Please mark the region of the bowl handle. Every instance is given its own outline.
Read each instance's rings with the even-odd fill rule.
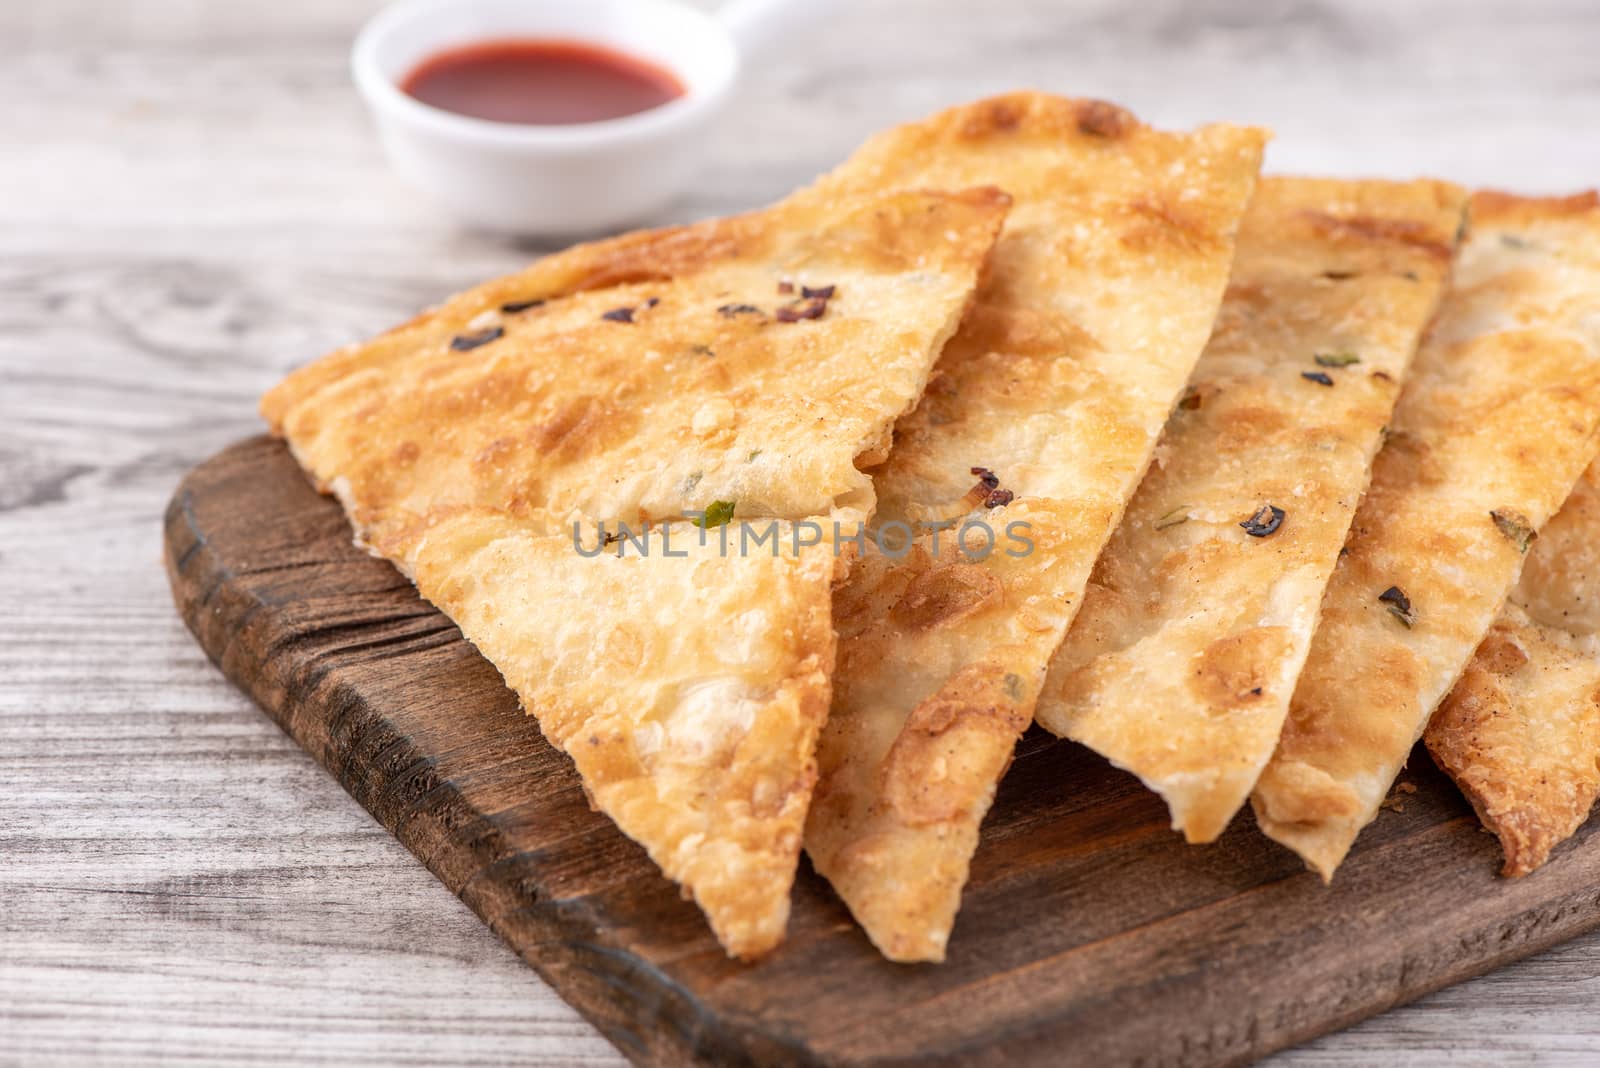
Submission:
[[[747,62],[766,55],[782,43],[790,31],[799,29],[803,22],[817,23],[825,18],[832,0],[730,0],[716,11],[716,17],[722,22],[736,42],[741,58]]]

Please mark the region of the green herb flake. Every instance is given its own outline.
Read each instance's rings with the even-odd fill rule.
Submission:
[[[691,493],[697,486],[703,477],[703,471],[695,471],[687,476],[684,480],[681,491],[684,495]]]
[[[763,450],[759,448],[753,450],[748,454],[746,462],[754,462],[758,456],[762,454]]]
[[[1023,695],[1023,686],[1021,677],[1014,673],[1007,673],[1004,677],[1003,683],[1007,695],[1011,700],[1021,702]]]
[[[1517,511],[1506,509],[1496,509],[1489,513],[1494,523],[1500,532],[1515,544],[1519,551],[1525,554],[1537,535],[1527,517]]]
[[[1159,531],[1185,523],[1191,518],[1188,513],[1189,505],[1182,505],[1171,510],[1156,520],[1154,524],[1154,530]]]
[[[726,525],[733,519],[736,505],[734,501],[717,500],[708,505],[701,517],[694,520],[695,525],[703,529],[710,529]]]
[[[1316,364],[1323,367],[1336,368],[1346,367],[1361,362],[1360,357],[1352,352],[1342,351],[1340,352],[1316,353],[1313,358]]]

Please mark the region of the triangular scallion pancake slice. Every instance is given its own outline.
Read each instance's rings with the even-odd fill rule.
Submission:
[[[389,518],[457,504],[495,506],[515,515],[569,512],[618,523],[667,519],[733,500],[740,516],[867,518],[873,505],[871,480],[861,469],[883,458],[893,421],[921,396],[932,362],[956,327],[1006,210],[1005,194],[980,188],[960,194],[901,192],[868,196],[797,196],[761,212],[581,245],[462,294],[404,326],[300,369],[265,395],[262,412],[312,474],[347,500],[358,528],[390,527]]]
[[[404,567],[502,671],[554,742],[571,753],[595,801],[702,905],[723,947],[738,957],[760,956],[780,941],[815,767],[812,743],[828,700],[832,641],[825,608],[837,558],[805,544],[870,513],[874,496],[865,468],[885,455],[894,419],[917,401],[940,349],[962,319],[1009,202],[993,189],[950,194],[918,191],[794,198],[764,212],[580,246],[464,294],[401,328],[301,369],[265,397],[262,411],[321,486],[339,495],[363,543]],[[699,555],[641,559],[632,532],[645,523]],[[756,532],[757,545],[707,553],[693,515],[712,528]],[[596,537],[615,539],[596,557],[578,551]]]
[[[1275,746],[1317,620],[1318,608],[1412,357],[1443,290],[1465,206],[1465,192],[1444,183],[1263,179],[1245,216],[1228,290],[1216,327],[1129,509],[1098,563],[1069,636],[1053,659],[1035,717],[1046,728],[1087,745],[1138,777],[1167,800],[1175,827],[1196,843],[1214,840],[1243,805]]]
[[[1560,200],[1530,200],[1481,193],[1471,200],[1469,234],[1458,255],[1452,286],[1418,355],[1322,607],[1322,617],[1276,751],[1251,798],[1260,828],[1329,879],[1380,804],[1435,710],[1464,669],[1518,577],[1530,539],[1559,507],[1600,447],[1600,211],[1592,196]]]
[[[834,191],[996,184],[1011,193],[1015,204],[976,303],[944,354],[922,404],[898,424],[890,459],[875,473],[884,548],[869,552],[834,601],[840,644],[834,701],[819,749],[819,784],[806,834],[807,851],[884,955],[900,961],[942,960],[983,819],[1019,734],[1028,724],[1048,660],[1067,629],[1095,559],[1143,473],[1163,424],[1206,340],[1225,286],[1238,221],[1255,183],[1265,135],[1254,129],[1215,125],[1189,133],[1159,133],[1112,104],[1022,93],[960,107],[879,135],[817,187]]]
[[[515,690],[548,739],[573,759],[590,800],[694,898],[723,944],[736,956],[757,955],[783,937],[804,819],[815,777],[814,746],[827,710],[834,651],[830,595],[835,559],[824,543],[794,550],[793,524],[751,522],[749,530],[781,541],[780,552],[739,550],[740,522],[707,532],[689,523],[670,523],[592,558],[574,551],[572,533],[543,535],[499,511],[471,509],[439,516],[403,561],[423,596],[446,612]],[[586,553],[599,548],[595,529],[579,537]]]
[[[1600,791],[1600,465],[1592,465],[1562,508],[1533,543],[1518,586],[1456,686],[1434,716],[1424,736],[1431,755],[1468,797],[1485,826],[1499,837],[1505,858],[1503,873],[1514,878],[1533,871],[1586,820]]]

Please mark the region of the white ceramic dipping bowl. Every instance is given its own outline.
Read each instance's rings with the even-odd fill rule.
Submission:
[[[679,196],[694,179],[704,146],[741,72],[741,50],[771,31],[779,5],[769,0],[739,0],[714,17],[676,0],[407,0],[381,11],[360,32],[351,55],[354,79],[373,114],[385,152],[401,175],[433,196],[464,223],[477,228],[520,235],[588,235],[641,220]],[[617,119],[591,123],[541,126],[500,123],[464,116],[429,106],[403,92],[399,84],[422,62],[443,50],[509,37],[582,41],[643,58],[671,71],[685,87],[684,95],[656,108]]]

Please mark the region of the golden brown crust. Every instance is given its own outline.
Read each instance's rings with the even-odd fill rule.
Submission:
[[[874,497],[857,459],[881,454],[895,418],[913,404],[970,299],[1010,198],[991,188],[959,193],[803,194],[765,212],[581,246],[458,296],[408,325],[298,371],[266,396],[261,410],[321,485],[339,496],[366,545],[400,565],[503,673],[548,736],[571,755],[594,802],[693,895],[731,955],[759,956],[781,940],[814,771],[813,745],[828,704],[834,644],[829,615],[835,561],[830,548],[712,551],[680,516],[728,501],[741,516],[866,518]],[[646,519],[690,557],[638,557],[627,540],[593,559],[576,552],[569,522],[580,522],[592,547],[595,521],[638,527]],[[781,545],[794,547],[793,528],[781,527]]]
[[[567,535],[538,535],[502,512],[469,508],[440,518],[402,559],[424,597],[444,610],[504,676],[551,742],[573,758],[591,801],[693,897],[730,954],[748,959],[770,951],[782,940],[803,826],[816,774],[814,744],[827,711],[834,650],[829,601],[835,562],[824,545],[793,553],[722,553],[718,541],[688,524],[672,524],[652,540],[648,556],[629,548],[588,558],[575,554]]]
[[[865,555],[833,599],[840,641],[833,709],[818,749],[819,783],[806,831],[806,845],[816,867],[835,885],[878,948],[892,960],[939,959],[956,911],[981,822],[1019,734],[1028,722],[1038,674],[1018,675],[1008,667],[1045,656],[1042,647],[1066,622],[1066,606],[1031,589],[1037,574],[1026,559],[995,553],[981,569],[1001,590],[956,613],[940,614],[907,608],[925,587],[961,587],[966,580],[950,576],[972,566],[949,548],[935,556],[923,542],[897,563],[874,551]],[[1023,521],[1040,530],[1074,522],[1076,517],[1052,515],[1044,503],[1019,502],[990,516],[996,526]],[[1074,531],[1082,541],[1094,535],[1080,526]]]
[[[1600,207],[1572,211],[1571,201],[1508,203],[1503,198],[1475,199],[1470,234],[1458,258],[1453,286],[1419,356],[1394,417],[1392,442],[1377,457],[1373,477],[1322,605],[1322,617],[1276,751],[1252,798],[1259,825],[1328,878],[1378,807],[1416,740],[1487,632],[1521,567],[1528,536],[1555,512],[1600,445]]]
[[[339,479],[362,527],[443,505],[490,504],[531,520],[573,512],[623,523],[677,517],[720,500],[736,502],[743,516],[864,518],[872,509],[871,479],[856,468],[856,457],[881,448],[894,420],[921,396],[933,359],[957,325],[1005,213],[1008,197],[992,188],[957,194],[902,192],[873,197],[801,195],[764,212],[580,246],[458,296],[405,328],[338,352],[292,375],[263,398],[262,412],[322,485]],[[834,287],[819,316],[782,322],[783,313],[810,313],[804,287]]]
[[[1504,875],[1518,877],[1534,870],[1586,820],[1600,791],[1600,637],[1592,617],[1600,597],[1600,568],[1593,567],[1600,542],[1600,464],[1590,468],[1565,505],[1540,534],[1511,598],[1451,693],[1431,721],[1424,738],[1435,761],[1448,772],[1473,805],[1484,825],[1500,837],[1505,857]]]
[[[1465,209],[1464,191],[1440,182],[1399,183],[1277,178],[1262,181],[1245,216],[1227,295],[1210,341],[1190,380],[1187,397],[1168,422],[1154,462],[1098,563],[1073,628],[1053,659],[1035,716],[1049,730],[1082,742],[1141,778],[1169,802],[1175,827],[1191,841],[1211,841],[1228,825],[1272,754],[1315,624],[1321,599],[1413,353],[1447,279],[1449,255]],[[1287,519],[1271,536],[1251,537],[1240,524],[1265,502],[1284,507]]]
[[[983,562],[965,560],[947,531],[937,553],[930,535],[902,562],[867,553],[834,602],[841,643],[833,706],[819,751],[821,780],[806,834],[808,852],[886,956],[903,961],[942,959],[983,816],[1034,702],[1047,660],[1067,628],[1094,559],[1120,514],[1216,315],[1240,214],[1252,188],[1264,138],[1258,130],[1219,126],[1184,134],[1160,133],[1111,105],[1021,92],[957,108],[878,136],[818,186],[827,190],[996,184],[1016,199],[973,310],[945,351],[924,401],[897,424],[894,449],[875,475],[882,521],[925,522],[970,517],[988,522],[998,545]],[[1007,524],[1031,523],[1032,552],[1008,557]],[[973,494],[979,466],[999,477]]]
[[[1592,213],[1600,204],[1600,194],[1592,190],[1565,196],[1529,197],[1493,190],[1482,190],[1474,193],[1471,200],[1471,216],[1474,223],[1481,223],[1501,228],[1558,219],[1568,216],[1584,216]]]

